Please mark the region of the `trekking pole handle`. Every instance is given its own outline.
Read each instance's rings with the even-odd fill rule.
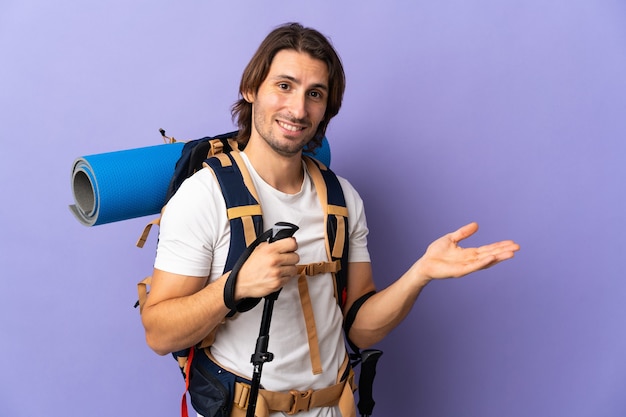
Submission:
[[[285,222],[277,222],[272,229],[272,235],[269,239],[269,243],[271,243],[288,237],[292,237],[299,228],[299,227],[291,223]]]
[[[285,222],[277,222],[272,228],[272,235],[268,241],[270,243],[293,236],[299,227],[291,223]],[[271,299],[276,300],[281,290],[281,288],[275,292],[270,294],[265,297],[267,299]]]

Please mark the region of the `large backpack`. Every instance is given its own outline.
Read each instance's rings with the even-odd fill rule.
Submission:
[[[251,179],[239,154],[239,147],[235,139],[239,132],[235,131],[212,137],[206,137],[185,143],[168,188],[166,203],[175,193],[185,179],[204,167],[212,169],[218,181],[225,200],[231,229],[231,240],[224,273],[232,270],[240,257],[263,231],[262,210]],[[306,275],[313,275],[320,272],[318,268],[326,268],[324,272],[331,272],[334,278],[336,298],[340,308],[344,308],[346,299],[349,240],[349,222],[345,199],[341,186],[335,174],[322,163],[308,156],[303,156],[309,171],[325,214],[327,263],[311,264],[306,266],[312,270]],[[352,366],[362,363],[359,385],[359,409],[362,415],[370,415],[374,404],[372,397],[372,382],[375,372],[375,365],[382,352],[377,350],[369,350],[362,352],[351,342],[347,336],[359,307],[373,292],[365,295],[355,302],[346,316],[344,327],[347,342],[352,350],[350,357]],[[173,353],[186,380],[187,388],[189,383],[189,367],[195,349],[203,348],[212,345],[215,335],[215,331],[203,340],[199,345]],[[150,276],[138,284],[139,300],[136,304],[141,309],[147,296],[150,280]],[[152,226],[160,223],[160,217],[148,224],[137,243],[137,247],[143,247]],[[246,311],[255,306],[258,300],[244,300],[246,305],[241,311]],[[186,399],[183,395],[183,415],[186,415]],[[160,132],[166,138],[165,131]]]

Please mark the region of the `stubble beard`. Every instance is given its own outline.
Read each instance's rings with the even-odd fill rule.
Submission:
[[[314,132],[304,139],[298,140],[288,135],[283,135],[288,141],[282,141],[276,136],[281,133],[277,133],[278,126],[274,126],[276,118],[271,119],[270,125],[266,125],[264,121],[266,118],[264,114],[255,112],[253,117],[254,127],[257,132],[273,151],[282,156],[290,157],[295,155],[301,153],[304,148],[314,136],[316,132]],[[296,124],[309,124],[305,121],[297,120],[290,117],[281,116],[281,119]]]

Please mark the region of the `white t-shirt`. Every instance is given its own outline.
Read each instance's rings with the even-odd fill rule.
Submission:
[[[342,328],[343,317],[334,295],[334,283],[331,273],[307,278],[319,343],[323,373],[316,375],[312,373],[307,335],[296,279],[291,280],[282,290],[274,305],[268,351],[274,353],[274,360],[264,364],[261,383],[266,389],[278,391],[317,389],[333,385],[345,356]],[[188,276],[209,276],[211,282],[222,276],[229,248],[230,228],[224,200],[217,181],[209,169],[203,169],[185,181],[173,198],[169,201],[161,222],[155,267],[165,271]],[[313,184],[304,164],[305,174],[301,191],[295,194],[286,194],[271,187],[257,174],[244,153],[241,154],[249,170],[260,199],[265,230],[281,220],[300,226],[295,235],[301,264],[326,261],[324,216]],[[235,316],[220,327],[211,351],[220,364],[248,377],[252,375],[251,357],[259,334],[263,305],[262,301],[252,310]],[[349,217],[349,262],[370,262],[367,247],[367,227],[362,201],[355,189],[343,178],[339,178],[345,196]],[[301,416],[338,416],[333,408],[311,410]]]

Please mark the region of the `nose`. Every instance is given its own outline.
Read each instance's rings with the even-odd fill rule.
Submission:
[[[307,102],[305,94],[296,93],[298,94],[292,94],[289,101],[288,108],[291,115],[294,119],[302,120],[306,118],[307,114]]]

